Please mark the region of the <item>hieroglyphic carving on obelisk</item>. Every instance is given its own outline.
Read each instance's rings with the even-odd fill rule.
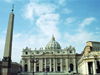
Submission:
[[[10,13],[8,25],[6,39],[5,44],[4,55],[2,61],[2,75],[10,75],[11,59],[12,45],[13,31],[14,17],[13,10],[13,8],[11,13]]]

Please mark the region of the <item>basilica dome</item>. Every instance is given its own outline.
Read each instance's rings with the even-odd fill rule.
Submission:
[[[53,36],[52,35],[51,41],[47,44],[45,48],[46,50],[51,49],[61,49],[61,47],[59,43],[55,41],[55,37]]]

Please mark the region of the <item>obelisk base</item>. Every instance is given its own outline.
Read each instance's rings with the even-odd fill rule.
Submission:
[[[2,75],[11,75],[10,72],[10,65],[11,67],[10,62],[3,61],[2,64]]]
[[[7,68],[3,68],[2,71],[2,75],[11,75],[9,71],[11,70]]]

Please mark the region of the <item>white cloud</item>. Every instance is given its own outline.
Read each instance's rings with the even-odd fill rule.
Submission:
[[[98,34],[100,34],[100,32],[95,32]]]
[[[65,22],[65,24],[70,24],[75,21],[75,18],[71,17],[69,18],[67,18]]]
[[[54,12],[57,7],[58,6],[56,6],[52,4],[40,3],[42,4],[35,3],[37,2],[30,1],[30,3],[24,6],[23,10],[22,8],[23,12],[23,17],[32,21],[33,21],[35,16],[40,16],[44,14],[48,14]]]
[[[95,38],[94,39],[95,35],[94,37],[93,33],[81,32],[82,33],[77,33],[73,35],[71,35],[68,33],[65,34],[65,36],[67,39],[69,43],[79,44],[84,43],[90,40],[94,40]]]
[[[62,10],[62,14],[63,13],[69,14],[72,13],[72,10],[71,10],[67,8],[66,8]]]
[[[42,15],[37,21],[36,23],[37,25],[40,29],[40,33],[41,33],[46,36],[50,36],[49,37],[53,34],[59,38],[60,37],[60,33],[56,25],[59,23],[59,14],[45,14],[47,15]]]
[[[92,22],[96,20],[94,17],[89,17],[91,18],[87,18],[83,20],[81,24],[79,24],[79,28],[76,30],[79,32],[83,32],[83,28],[84,29],[86,25],[88,25],[92,24]]]
[[[86,46],[86,42],[89,41],[100,41],[99,38],[100,36],[96,36],[95,34],[85,31],[81,32],[80,32],[73,35],[69,33],[66,32],[64,38],[67,43],[67,45],[71,45],[75,47],[76,48],[76,52],[81,53],[85,47]],[[63,45],[65,45],[64,43]]]
[[[14,37],[17,38],[21,36],[23,34],[17,33],[19,34],[14,34]]]
[[[35,18],[36,22],[36,26],[37,26],[35,29],[37,34],[32,34],[33,31],[34,33],[34,28],[32,28],[28,33],[30,34],[24,34],[20,33],[19,35],[19,33],[14,35],[13,48],[14,52],[13,50],[13,59],[14,61],[18,60],[17,61],[20,59],[14,59],[15,58],[17,57],[21,59],[22,48],[25,48],[27,46],[30,48],[32,48],[32,50],[36,48],[35,47],[39,49],[41,47],[43,47],[43,49],[50,40],[51,40],[52,35],[53,33],[56,38],[57,39],[58,39],[62,36],[61,35],[57,26],[58,23],[59,25],[59,16],[61,15],[54,13],[56,8],[57,8],[57,6],[52,4],[40,3],[38,3],[38,1],[31,0],[29,4],[25,5],[23,9],[23,16],[25,19],[29,19],[30,21],[34,21]],[[38,17],[36,20],[35,17]],[[14,56],[15,54],[16,52],[16,56]]]
[[[80,23],[81,27],[83,27],[87,25],[90,25],[93,21],[97,20],[93,17],[89,17],[91,18],[86,18],[81,24]]]
[[[5,0],[5,2],[11,2],[11,0]]]
[[[96,31],[97,30],[100,28],[96,27]]]
[[[2,61],[4,50],[5,41],[4,38],[0,38],[0,57]]]
[[[83,19],[85,20],[81,22],[83,23],[79,24],[80,25],[76,31],[78,31],[74,34],[73,34],[66,32],[64,35],[64,37],[68,44],[70,44],[76,47],[78,50],[76,50],[78,53],[83,51],[81,50],[83,50],[85,46],[87,41],[99,41],[99,38],[100,36],[96,36],[94,33],[84,30],[85,26],[88,25],[92,24],[92,22],[96,20],[94,17],[90,17],[90,18]],[[70,18],[67,20],[69,24],[70,22],[71,24],[72,20]],[[79,48],[79,46],[80,46],[80,47]]]
[[[25,8],[23,8],[24,14],[23,13],[24,18],[31,19],[29,20],[33,21],[33,3],[29,3],[31,4],[25,5]]]
[[[67,0],[56,0],[58,1],[60,5],[65,5],[67,3],[65,1]]]

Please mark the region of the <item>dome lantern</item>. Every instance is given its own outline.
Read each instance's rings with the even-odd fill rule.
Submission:
[[[54,41],[55,41],[55,38],[53,34],[51,40]]]

